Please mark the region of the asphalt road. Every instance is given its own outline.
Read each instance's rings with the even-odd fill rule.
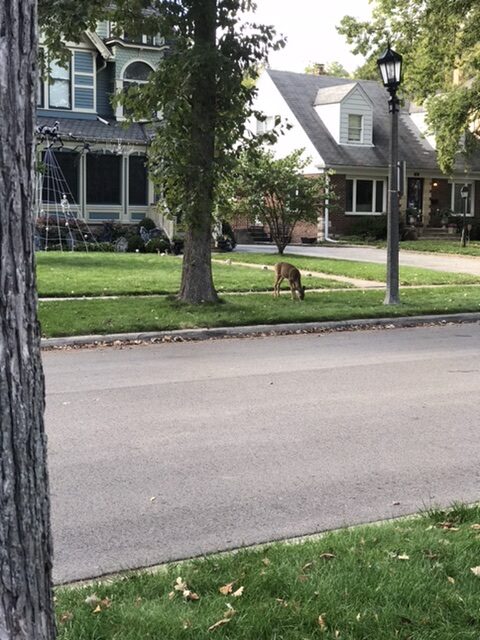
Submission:
[[[47,420],[55,550],[54,577],[58,583],[180,558],[409,513],[434,504],[447,505],[455,500],[472,501],[480,499],[480,401],[480,324],[214,341],[43,353],[47,385]]]
[[[412,251],[400,250],[399,257],[400,266],[421,267],[441,271],[465,273],[476,275],[480,275],[480,258],[478,257],[443,254],[430,254]],[[346,247],[333,244],[329,246],[321,246],[317,247],[306,245],[288,245],[285,251],[286,255],[297,255],[378,263],[386,265],[386,249],[370,247]],[[260,253],[277,253],[275,245],[237,245],[236,251],[242,251]]]

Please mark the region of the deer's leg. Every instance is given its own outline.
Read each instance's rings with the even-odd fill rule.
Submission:
[[[292,298],[292,300],[295,300],[297,296],[296,295],[296,289],[294,283],[290,281],[290,286]]]
[[[274,296],[277,297],[279,296],[280,292],[280,285],[284,278],[280,275],[279,274],[276,278],[275,284],[274,287]]]

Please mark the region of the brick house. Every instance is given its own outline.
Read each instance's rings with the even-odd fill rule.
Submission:
[[[374,81],[353,80],[322,75],[301,74],[267,69],[259,78],[256,107],[267,115],[266,122],[256,122],[257,132],[268,130],[278,115],[293,126],[278,142],[275,151],[280,157],[302,147],[310,161],[305,173],[313,175],[330,170],[334,171],[331,182],[338,199],[334,208],[327,212],[330,234],[347,234],[361,216],[380,216],[387,211],[389,148],[391,116],[388,111],[388,94],[382,85]],[[399,160],[405,164],[404,191],[401,201],[401,215],[422,229],[441,225],[441,220],[447,213],[460,216],[463,212],[463,202],[459,192],[466,183],[468,188],[467,213],[469,220],[480,219],[480,151],[469,157],[467,162],[460,154],[453,174],[449,176],[442,174],[437,163],[434,139],[425,134],[425,112],[411,106],[401,109],[399,120]],[[293,243],[304,237],[323,239],[324,219],[319,219],[318,225],[302,225],[295,229]]]
[[[156,210],[153,184],[149,178],[146,165],[146,154],[150,139],[149,127],[139,122],[126,126],[122,105],[112,107],[111,97],[130,85],[144,83],[165,55],[166,46],[160,38],[149,36],[130,37],[125,33],[120,36],[115,35],[110,22],[98,22],[96,32],[86,31],[78,43],[66,43],[71,55],[68,68],[61,67],[53,61],[49,61],[50,75],[39,81],[37,103],[37,125],[51,127],[58,121],[58,132],[65,146],[55,145],[54,155],[66,183],[67,198],[70,204],[74,203],[78,217],[92,224],[107,221],[135,223],[147,216],[154,218],[169,234],[173,234],[173,223],[159,215]],[[54,197],[44,183],[40,198],[42,211],[48,211]],[[48,60],[48,53],[40,41],[40,54],[45,64]]]

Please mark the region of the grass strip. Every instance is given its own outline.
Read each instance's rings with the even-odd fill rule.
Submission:
[[[272,265],[281,260],[293,262],[296,267],[303,270],[320,272],[333,275],[340,275],[355,278],[385,282],[386,278],[386,265],[380,264],[343,260],[307,257],[294,255],[286,255],[282,257],[274,254],[263,254],[234,252],[230,254],[220,254],[220,258],[240,261],[257,264]],[[468,274],[443,272],[420,268],[400,266],[400,284],[404,286],[415,285],[470,284],[480,283],[480,277]]]
[[[401,249],[412,251],[452,254],[460,256],[480,256],[480,242],[472,242],[466,247],[462,247],[459,239],[452,241],[441,240],[437,241],[433,240],[420,240],[414,241],[402,241],[400,244]]]
[[[51,301],[39,303],[39,313],[43,337],[54,337],[97,334],[167,330],[192,328],[287,323],[419,315],[428,314],[480,311],[480,287],[466,287],[405,290],[401,292],[401,304],[394,306],[383,306],[384,291],[372,290],[329,291],[322,293],[309,292],[303,302],[292,301],[288,294],[277,298],[263,294],[251,294],[243,296],[225,295],[221,304],[186,305],[168,297],[127,297],[110,300]]]
[[[170,256],[160,256],[156,254],[70,253],[37,253],[37,283],[40,297],[55,297],[119,295],[172,294],[179,291],[182,265],[181,258]],[[215,282],[218,292],[233,292],[266,291],[272,289],[274,277],[272,272],[253,269],[246,267],[214,263],[212,267]],[[313,288],[344,288],[349,286],[329,279],[312,277],[308,279],[308,287]]]
[[[236,640],[316,640],[320,638],[347,640],[478,640],[480,625],[480,555],[480,507],[459,506],[447,511],[432,511],[417,517],[332,532],[316,540],[309,540],[296,544],[277,543],[259,548],[168,565],[157,572],[138,572],[119,579],[80,588],[60,588],[56,590],[56,600],[59,640],[203,640],[215,637]]]

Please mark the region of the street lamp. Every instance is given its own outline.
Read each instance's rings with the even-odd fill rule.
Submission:
[[[390,94],[389,111],[392,115],[391,124],[388,209],[387,228],[387,284],[384,304],[388,305],[399,304],[399,204],[398,181],[398,111],[399,103],[396,93],[401,82],[402,62],[402,56],[392,50],[389,43],[387,49],[377,61],[383,83]]]

